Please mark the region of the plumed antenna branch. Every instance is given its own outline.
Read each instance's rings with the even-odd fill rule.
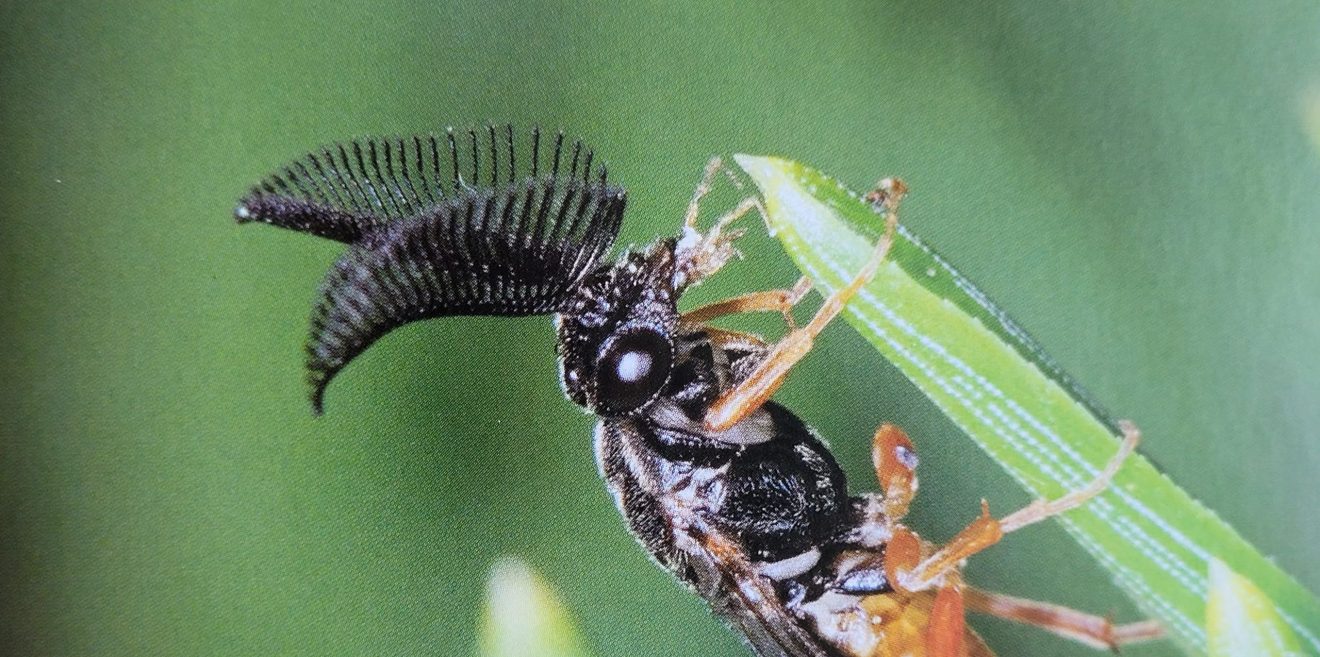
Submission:
[[[234,214],[239,222],[261,222],[350,244],[347,252],[334,264],[321,286],[320,299],[312,313],[307,362],[313,409],[320,414],[327,384],[343,367],[389,331],[416,320],[453,315],[528,315],[558,312],[609,250],[617,234],[626,201],[625,190],[607,182],[604,169],[592,172],[592,152],[575,141],[566,153],[562,132],[555,137],[547,168],[541,164],[540,130],[530,131],[531,152],[521,171],[512,126],[489,127],[457,136],[452,130],[443,135],[364,139],[323,147],[284,167],[261,181],[241,202]]]

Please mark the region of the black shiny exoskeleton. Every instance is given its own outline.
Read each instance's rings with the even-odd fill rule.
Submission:
[[[682,288],[675,286],[675,249],[673,240],[661,240],[644,252],[628,254],[620,263],[589,276],[557,321],[564,386],[570,398],[602,417],[596,440],[600,468],[636,534],[663,565],[679,564],[660,498],[691,480],[706,480],[707,490],[699,495],[720,528],[732,533],[755,560],[775,563],[836,539],[848,509],[844,476],[828,450],[795,415],[771,402],[723,435],[712,435],[701,426],[707,407],[765,351],[745,344],[734,348],[717,346],[700,326],[682,326],[676,304]]]
[[[830,571],[833,555],[865,540],[857,531],[869,500],[848,496],[844,474],[821,440],[788,409],[769,401],[727,430],[713,433],[702,424],[707,409],[767,355],[765,344],[684,320],[677,306],[682,293],[719,265],[723,246],[688,232],[604,262],[626,204],[624,192],[592,165],[592,152],[559,136],[546,145],[533,130],[529,149],[515,149],[513,130],[489,128],[478,133],[363,140],[319,149],[266,178],[241,201],[235,214],[240,222],[263,222],[344,242],[350,246],[326,277],[312,317],[307,356],[312,405],[319,414],[329,380],[375,340],[406,322],[438,316],[555,314],[563,388],[571,400],[600,417],[594,441],[598,466],[630,528],[654,558],[701,594],[764,655],[828,655],[834,652],[779,614],[832,588],[859,594],[886,590],[880,568],[855,568],[845,581]],[[771,581],[778,599],[773,606],[745,584],[756,577]]]

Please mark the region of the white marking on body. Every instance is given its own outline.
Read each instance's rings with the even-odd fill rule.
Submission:
[[[883,497],[873,493],[862,493],[866,501],[862,513],[862,519],[849,533],[850,540],[862,546],[876,548],[882,547],[893,537],[893,521],[885,514]]]
[[[695,421],[690,418],[676,405],[666,400],[659,400],[649,408],[649,416],[661,428],[735,445],[751,445],[767,442],[775,437],[775,426],[772,417],[763,409],[758,409],[737,424],[722,432],[711,432],[705,429],[700,419]]]
[[[873,654],[879,645],[884,634],[875,627],[877,619],[864,612],[859,604],[860,597],[832,591],[828,591],[819,598],[801,607],[802,614],[813,623],[819,636],[848,653],[866,655]]]
[[[792,557],[773,562],[763,562],[756,565],[759,574],[774,580],[783,580],[797,577],[809,571],[816,566],[821,556],[820,551],[814,547],[809,550]]]

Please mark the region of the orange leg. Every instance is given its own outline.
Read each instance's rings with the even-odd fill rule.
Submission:
[[[1158,639],[1164,636],[1164,629],[1156,621],[1146,621],[1117,625],[1107,618],[1090,614],[1062,606],[969,588],[965,593],[966,606],[973,611],[1037,627],[1058,635],[1101,650],[1115,650],[1118,646]]]
[[[829,296],[806,327],[795,329],[781,339],[756,369],[735,387],[727,391],[712,404],[704,419],[705,427],[711,431],[724,431],[736,424],[767,401],[779,387],[793,366],[809,352],[820,333],[842,310],[847,302],[867,283],[873,278],[891,248],[898,221],[897,207],[902,194],[895,194],[888,199],[885,230],[874,251],[863,267],[849,283]]]
[[[702,306],[683,314],[680,320],[685,323],[704,323],[720,317],[751,312],[780,312],[791,330],[796,325],[791,313],[792,309],[811,289],[811,280],[803,276],[791,289],[769,290],[750,293]]]
[[[866,501],[861,508],[861,516],[850,540],[857,545],[886,549],[883,564],[887,576],[893,581],[897,571],[910,569],[920,562],[922,547],[915,534],[902,527],[901,523],[917,490],[918,482],[916,475],[917,455],[913,444],[904,431],[894,425],[884,424],[874,434],[872,448],[872,460],[880,486],[880,494],[867,493],[862,496]]]
[[[918,483],[916,475],[917,457],[914,445],[903,430],[893,425],[885,424],[878,429],[873,438],[872,460],[883,495],[885,517],[892,522],[897,522],[905,516],[918,487]]]
[[[943,586],[937,593],[931,611],[929,623],[926,632],[926,656],[931,657],[966,657],[966,631],[964,605],[964,597],[959,587],[955,585]]]
[[[1132,424],[1123,422],[1124,438],[1119,451],[1091,483],[1056,500],[1035,502],[1001,520],[990,517],[987,502],[982,501],[982,514],[947,544],[910,569],[897,566],[892,568],[897,578],[893,580],[899,587],[911,591],[927,590],[945,574],[956,569],[963,560],[997,543],[1005,534],[1076,508],[1100,493],[1108,486],[1126,458],[1135,450],[1141,435]]]

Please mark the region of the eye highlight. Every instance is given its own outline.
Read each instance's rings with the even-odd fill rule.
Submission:
[[[652,358],[650,354],[642,351],[629,351],[622,354],[617,362],[616,373],[620,381],[627,383],[635,383],[645,379],[650,375],[652,364]]]
[[[628,413],[646,404],[657,394],[667,380],[672,363],[672,347],[667,339],[660,333],[649,329],[641,329],[626,332],[613,337],[606,343],[596,364],[596,393],[600,412],[612,414]]]

